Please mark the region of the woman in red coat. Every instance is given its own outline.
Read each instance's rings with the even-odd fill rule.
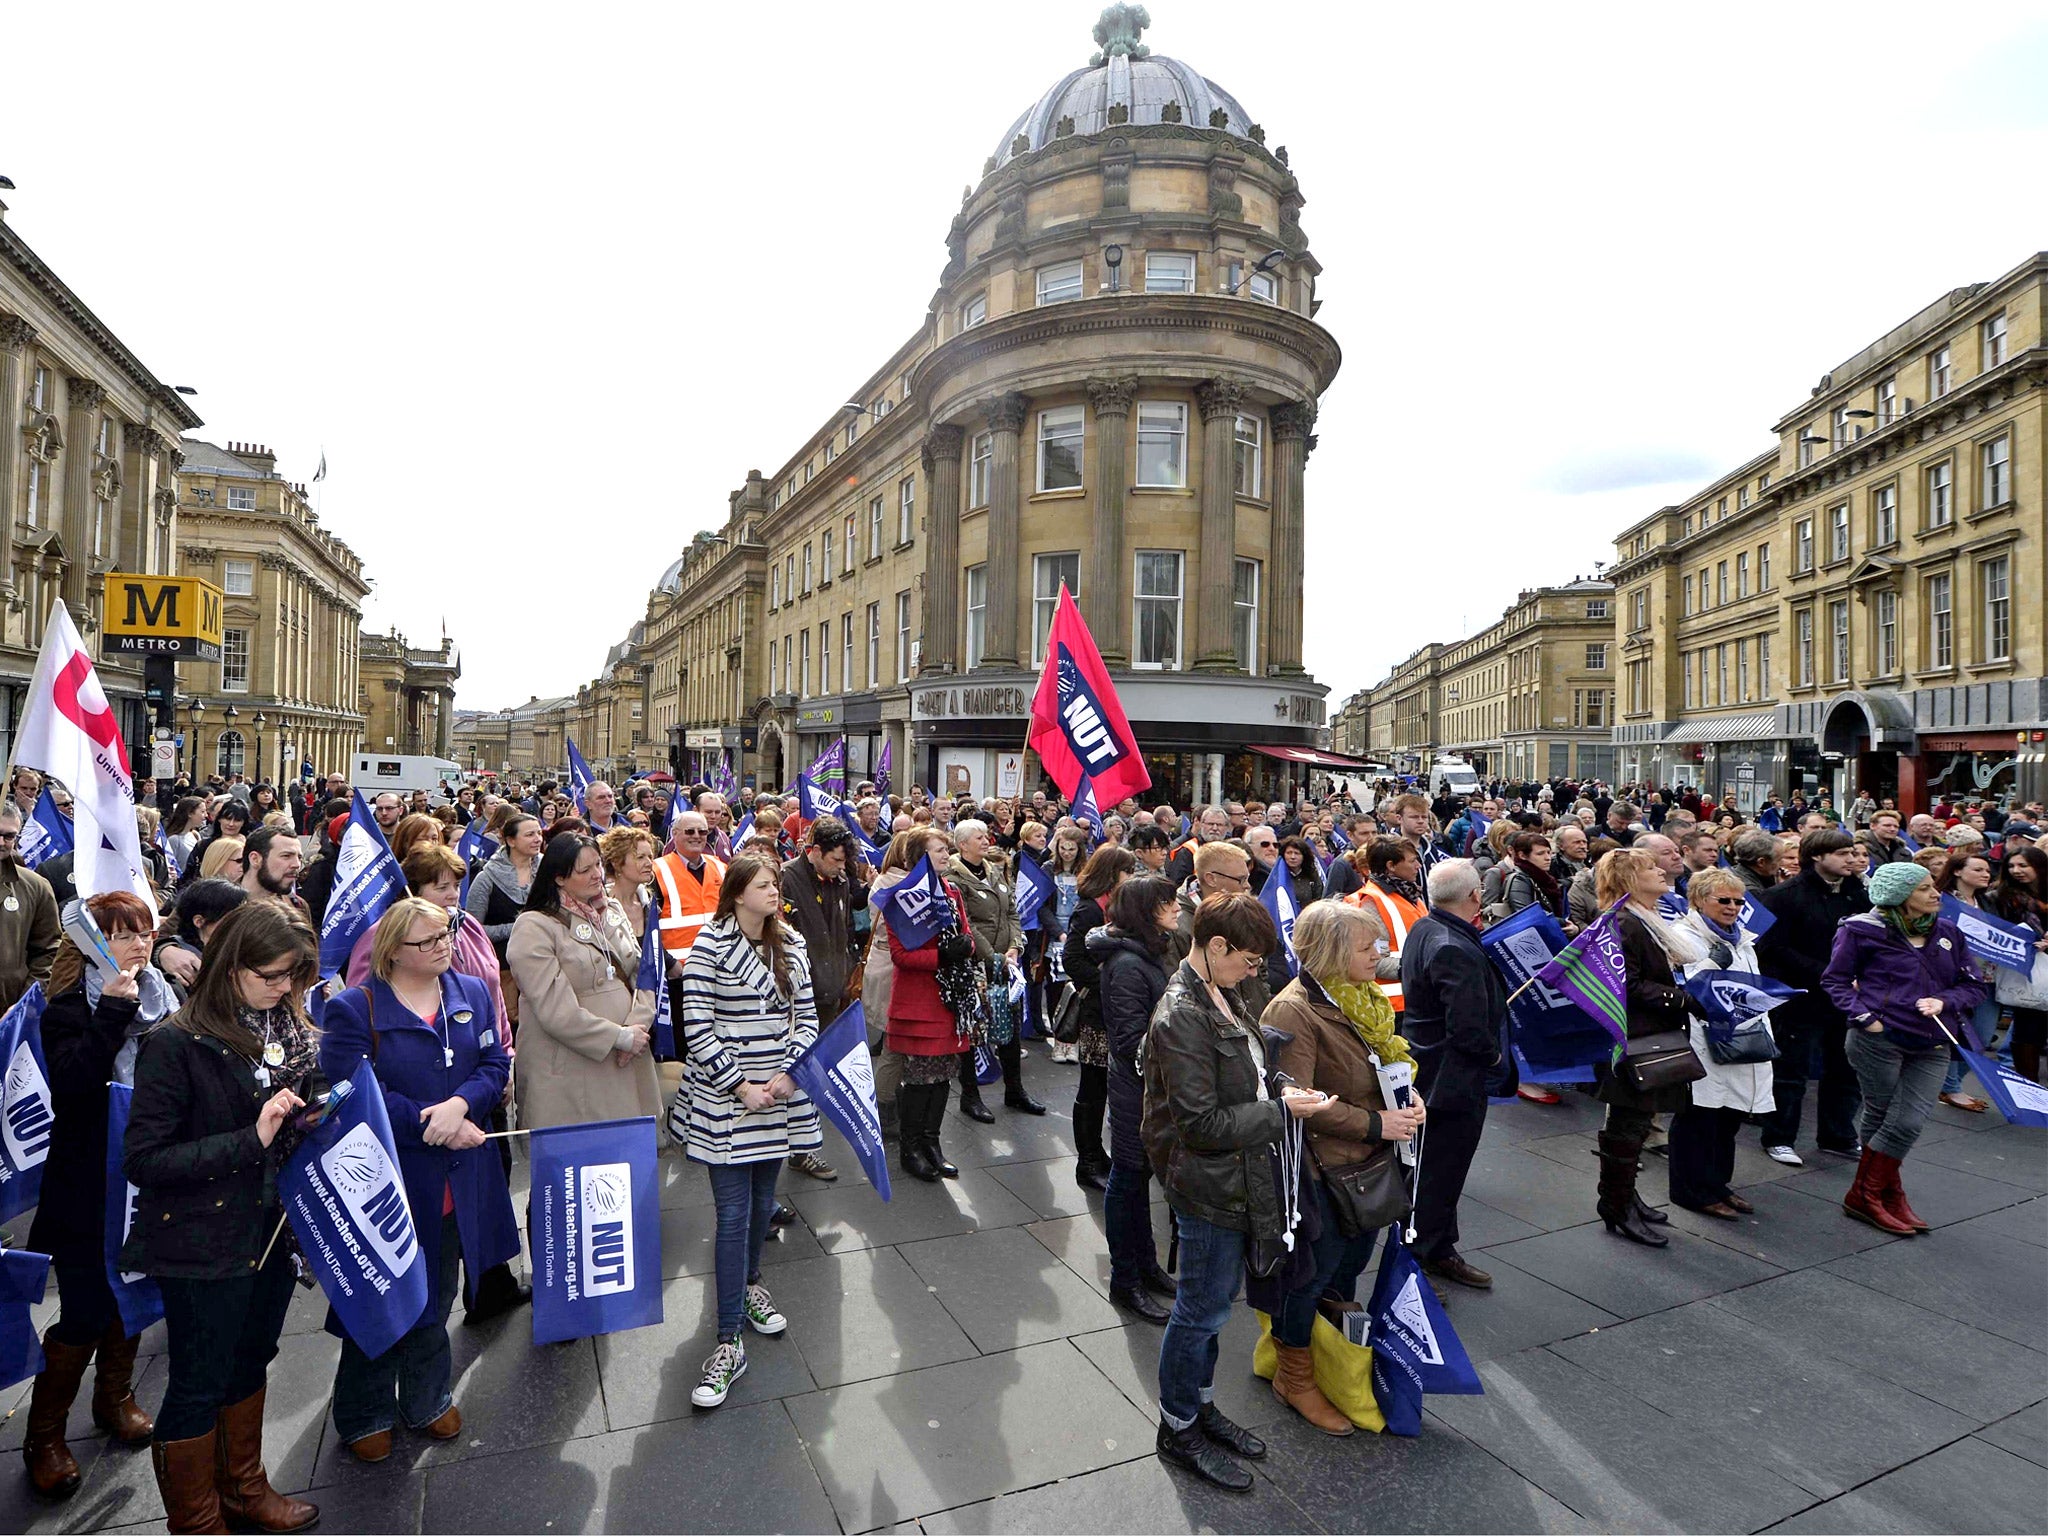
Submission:
[[[945,1158],[938,1142],[952,1082],[973,1042],[972,1001],[980,985],[974,974],[972,940],[962,893],[951,881],[942,881],[950,909],[950,922],[930,941],[914,948],[905,946],[892,925],[884,920],[894,977],[887,1014],[887,1049],[902,1056],[904,1064],[898,1095],[900,1161],[905,1172],[926,1182],[959,1177],[959,1169]],[[898,834],[886,863],[910,867],[928,855],[935,870],[943,868],[951,852],[951,837],[940,831],[920,829]]]

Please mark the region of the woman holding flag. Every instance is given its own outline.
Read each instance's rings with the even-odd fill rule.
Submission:
[[[679,1109],[687,1101],[686,1145],[688,1158],[707,1167],[716,1206],[717,1338],[690,1399],[697,1408],[718,1408],[748,1366],[742,1323],[765,1335],[780,1335],[788,1325],[761,1280],[760,1257],[776,1205],[776,1182],[788,1156],[823,1146],[817,1110],[789,1076],[790,1065],[816,1040],[819,1028],[806,946],[800,934],[781,920],[783,901],[778,864],[764,853],[742,852],[726,867],[715,914],[690,947],[681,987],[681,1032],[685,1074]]]
[[[485,1125],[503,1097],[511,1068],[500,1014],[483,982],[455,971],[452,964],[463,913],[418,895],[396,901],[373,930],[369,980],[332,998],[324,1015],[319,1060],[330,1083],[349,1081],[367,1056],[382,1088],[417,1239],[432,1285],[425,1312],[399,1341],[374,1360],[343,1335],[332,1412],[337,1434],[361,1462],[380,1462],[391,1452],[393,1427],[400,1420],[435,1440],[453,1439],[463,1422],[451,1393],[452,1370],[447,1324],[462,1267],[478,1277],[516,1257],[520,1244],[502,1160],[485,1142]],[[413,850],[408,866],[437,854],[460,866],[452,850],[436,845]],[[343,1332],[330,1309],[327,1331]]]
[[[1718,1219],[1732,1221],[1753,1212],[1754,1206],[1731,1188],[1738,1131],[1751,1115],[1768,1113],[1774,1108],[1773,1073],[1769,1060],[1719,1062],[1713,1053],[1704,1020],[1695,1016],[1689,1023],[1691,1045],[1707,1075],[1690,1085],[1690,1103],[1671,1120],[1668,1143],[1670,1197],[1675,1205]],[[1729,971],[1760,978],[1753,937],[1739,925],[1747,888],[1733,871],[1710,868],[1692,873],[1686,887],[1690,910],[1680,926],[1705,947],[1705,959],[1682,968],[1681,975],[1702,971]],[[1761,1025],[1768,1039],[1768,1022]]]
[[[896,904],[886,903],[885,924],[892,976],[888,1005],[887,1049],[903,1058],[898,1090],[899,1152],[903,1170],[923,1182],[960,1177],[958,1168],[945,1158],[940,1141],[950,1084],[959,1071],[963,1054],[971,1063],[974,1017],[981,986],[974,957],[973,935],[960,889],[939,873],[952,841],[948,833],[929,827],[900,834],[897,845],[915,847],[921,838],[925,852],[911,863],[912,873],[923,863],[944,894],[944,908],[937,911],[931,935],[912,945],[898,931]],[[909,874],[895,885],[910,885]]]
[[[1029,1095],[1023,1083],[1017,1009],[1007,1004],[1008,967],[1017,962],[1022,947],[1010,876],[1003,857],[994,851],[988,826],[972,818],[958,823],[953,832],[955,852],[946,873],[963,897],[973,939],[975,963],[984,981],[990,1025],[987,1041],[1001,1064],[1005,1108],[1032,1115],[1046,1115],[1047,1107]],[[974,1053],[969,1051],[960,1067],[962,1113],[980,1123],[993,1123],[994,1115],[983,1103],[974,1071]]]

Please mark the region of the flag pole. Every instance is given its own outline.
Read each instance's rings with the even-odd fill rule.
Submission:
[[[267,1260],[285,1225],[286,1217],[281,1214],[276,1227],[271,1236],[256,1267],[260,1272]]]

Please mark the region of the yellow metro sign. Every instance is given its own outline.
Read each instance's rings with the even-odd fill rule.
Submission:
[[[108,651],[214,661],[221,658],[223,593],[217,586],[196,578],[109,573],[107,580],[102,627]]]

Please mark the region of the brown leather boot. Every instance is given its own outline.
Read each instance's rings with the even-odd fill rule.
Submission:
[[[1275,1339],[1277,1364],[1271,1387],[1276,1397],[1299,1414],[1314,1427],[1332,1436],[1347,1436],[1355,1432],[1355,1425],[1325,1397],[1314,1378],[1312,1350],[1306,1347],[1293,1347],[1281,1344]]]
[[[1873,1154],[1876,1169],[1875,1178],[1879,1185],[1877,1196],[1886,1210],[1894,1219],[1911,1227],[1917,1235],[1931,1232],[1931,1227],[1912,1210],[1901,1182],[1902,1161],[1882,1154]]]
[[[56,1340],[53,1329],[43,1340],[47,1364],[34,1382],[23,1450],[31,1486],[44,1497],[68,1497],[80,1487],[81,1471],[66,1442],[66,1422],[84,1373],[93,1356],[94,1346],[67,1345]]]
[[[119,1320],[110,1325],[98,1344],[92,1410],[93,1420],[116,1441],[134,1447],[149,1442],[154,1430],[153,1419],[140,1408],[132,1393],[133,1370],[140,1338],[128,1336]]]
[[[266,1391],[262,1388],[252,1395],[221,1410],[217,1421],[216,1482],[223,1514],[230,1522],[265,1532],[292,1532],[311,1526],[318,1519],[318,1506],[280,1494],[269,1483],[262,1459],[262,1434]]]
[[[1883,1157],[1866,1147],[1862,1152],[1855,1178],[1843,1201],[1844,1213],[1886,1232],[1903,1236],[1915,1235],[1914,1227],[1893,1214],[1884,1204],[1882,1193],[1883,1183],[1879,1164]]]
[[[155,1441],[152,1446],[152,1464],[166,1513],[167,1530],[174,1533],[221,1533],[228,1532],[215,1484],[216,1466],[216,1433],[211,1431],[202,1436],[175,1442]]]

